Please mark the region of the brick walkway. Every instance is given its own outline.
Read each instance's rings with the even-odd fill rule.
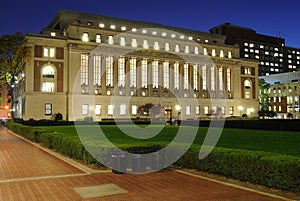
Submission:
[[[52,201],[56,200],[63,201],[69,201],[83,200],[73,188],[92,186],[104,184],[114,184],[127,191],[128,193],[84,200],[168,200],[193,200],[198,201],[207,200],[211,201],[215,200],[230,201],[253,201],[266,201],[283,200],[277,198],[250,191],[237,188],[192,176],[175,171],[165,171],[154,173],[141,175],[104,173],[88,174],[55,157],[24,141],[7,132],[8,131],[2,128],[0,130],[0,200],[11,201],[9,200],[20,201],[35,200]]]

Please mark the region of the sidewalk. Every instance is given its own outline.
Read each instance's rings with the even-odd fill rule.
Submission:
[[[155,173],[138,175],[126,174],[100,173],[89,173],[75,167],[64,161],[63,161],[9,133],[6,129],[0,128],[0,200],[29,201],[37,200],[50,201],[102,200],[182,200],[195,200],[200,201],[204,200],[241,201],[247,200],[248,201],[268,201],[285,200],[280,198],[219,183],[195,176],[193,176],[176,171],[167,170]]]

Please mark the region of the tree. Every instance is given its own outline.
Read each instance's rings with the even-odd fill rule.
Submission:
[[[11,86],[16,78],[13,76],[17,76],[17,73],[22,71],[25,65],[25,61],[27,56],[27,51],[25,45],[26,41],[24,35],[18,32],[17,33],[0,37],[0,84],[7,84]]]
[[[276,116],[276,113],[274,111],[270,111],[269,109],[271,105],[270,102],[270,96],[269,94],[270,84],[265,81],[264,79],[259,79],[259,103],[260,109],[258,112],[259,116],[263,118],[268,117],[272,117]]]
[[[13,92],[14,84],[21,80],[22,78],[22,73],[25,65],[26,57],[28,56],[28,52],[26,47],[25,46],[26,41],[24,35],[18,32],[17,33],[9,35],[3,35],[0,39],[0,85],[4,84],[9,86],[9,90],[8,94],[12,95],[11,96],[11,106],[13,109],[14,100],[14,96]],[[11,114],[12,118],[14,117],[13,113],[12,115]]]

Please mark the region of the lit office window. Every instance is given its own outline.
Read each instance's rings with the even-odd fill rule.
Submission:
[[[113,115],[114,111],[113,112],[114,108],[113,105],[108,105],[108,115]]]
[[[131,115],[132,114],[133,115],[137,115],[137,105],[132,105]]]
[[[201,74],[202,78],[202,90],[206,90],[207,88],[207,70],[206,66],[202,66],[202,76]]]
[[[252,44],[251,42],[249,45],[250,48],[253,48],[254,46],[253,42]]]
[[[136,58],[131,58],[130,61],[130,87],[136,87]]]
[[[148,49],[149,48],[148,43],[148,41],[147,40],[143,40],[143,47],[144,49]]]
[[[232,52],[230,51],[228,51],[228,58],[232,58]]]
[[[148,82],[147,75],[148,77],[148,71],[147,67],[148,63],[147,59],[143,59],[141,62],[141,80],[142,86],[143,88],[147,88]]]
[[[159,50],[159,44],[156,40],[154,43],[154,50]]]
[[[227,91],[230,92],[231,92],[231,69],[229,68],[227,68]]]
[[[82,53],[81,56],[81,85],[87,85],[89,84],[88,80],[89,82],[88,77],[88,53]]]
[[[123,87],[125,86],[125,59],[126,58],[122,57],[118,59],[118,86]]]
[[[50,50],[50,57],[53,58],[54,58],[55,54],[55,49],[53,48],[48,49]]]
[[[223,69],[221,66],[219,69],[219,89],[222,93],[223,89],[224,86],[223,85]]]
[[[158,75],[159,77],[158,68],[158,61],[156,60],[155,59],[152,63],[152,80],[153,88],[158,88]]]
[[[170,51],[170,44],[169,43],[165,43],[165,51]]]
[[[195,64],[193,66],[193,88],[194,90],[198,90],[198,66],[199,65]]]
[[[190,64],[186,63],[184,65],[184,89],[188,89],[189,87],[189,65]]]
[[[96,43],[101,43],[101,35],[100,34],[96,34]]]
[[[224,57],[224,51],[222,50],[220,50],[220,57]]]
[[[112,56],[108,56],[107,58],[106,56],[106,86],[113,86],[113,58]]]
[[[100,86],[101,84],[101,56],[99,54],[95,54],[94,57],[94,83],[95,87],[96,85]]]
[[[101,110],[102,106],[98,104],[96,104],[95,107],[95,115],[101,115]]]
[[[86,31],[84,34],[83,32],[82,39],[83,42],[88,42],[89,40],[89,35]]]
[[[179,71],[179,64],[180,63],[176,62],[174,64],[174,89],[179,89],[179,76],[180,78]]]
[[[215,84],[216,86],[215,79],[215,66],[212,66],[211,69],[211,91],[215,91]]]
[[[169,89],[169,78],[170,80],[169,71],[169,62],[163,62],[163,74],[164,84],[164,88]]]
[[[120,44],[121,46],[125,46],[126,44],[126,42],[125,37],[120,37]]]
[[[83,104],[82,107],[82,115],[88,115],[88,110],[89,106],[87,104]]]

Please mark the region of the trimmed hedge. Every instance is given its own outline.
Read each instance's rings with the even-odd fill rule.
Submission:
[[[180,167],[191,168],[222,175],[236,179],[262,185],[273,188],[297,192],[300,192],[300,158],[296,157],[265,152],[223,148],[215,147],[211,153],[205,158],[200,161],[198,157],[201,146],[194,145],[174,164]],[[49,132],[33,127],[26,126],[14,123],[10,123],[6,126],[11,130],[33,141],[42,143],[46,146],[54,149],[73,158],[82,160],[88,164],[93,163],[101,165],[96,159],[98,158],[105,160],[110,161],[110,155],[114,150],[110,147],[104,144],[97,144],[91,143],[84,147],[77,136],[73,136],[63,133]],[[129,144],[124,144],[119,148],[125,151],[136,153],[147,153],[162,149],[167,144],[163,143],[147,143],[135,145]],[[174,146],[170,152],[172,153],[181,149],[181,146]],[[87,150],[94,152],[95,159]]]

